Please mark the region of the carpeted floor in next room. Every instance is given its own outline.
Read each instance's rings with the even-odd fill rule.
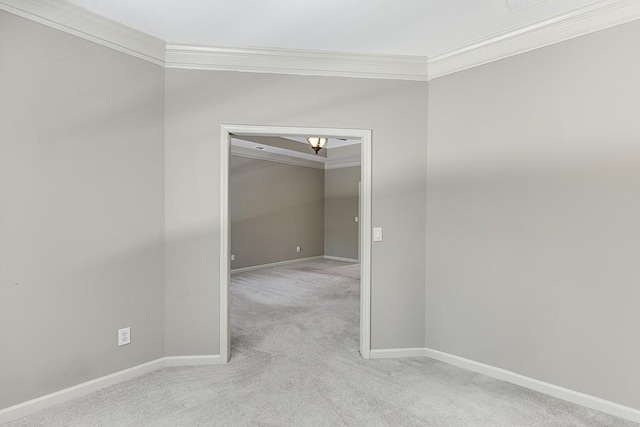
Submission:
[[[166,368],[49,409],[9,424],[19,426],[182,426],[189,425],[232,426],[255,425],[336,426],[343,425],[378,426],[630,426],[635,424],[510,384],[426,358],[363,360],[358,354],[359,314],[359,265],[320,260],[241,273],[232,276],[231,293],[232,357],[229,365]]]

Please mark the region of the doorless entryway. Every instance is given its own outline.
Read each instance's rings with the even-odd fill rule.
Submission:
[[[371,130],[331,128],[284,127],[241,125],[221,125],[221,179],[220,198],[221,202],[220,227],[220,359],[226,363],[230,357],[229,283],[230,279],[230,241],[229,190],[229,170],[231,135],[277,136],[292,137],[323,136],[330,138],[342,138],[359,139],[361,143],[361,201],[360,214],[361,230],[359,243],[361,248],[360,266],[360,352],[363,358],[370,358],[371,295],[370,291],[371,283],[371,167],[372,134]]]

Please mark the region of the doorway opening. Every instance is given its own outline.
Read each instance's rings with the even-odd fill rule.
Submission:
[[[361,356],[366,359],[370,358],[371,280],[370,276],[371,266],[371,152],[372,134],[370,130],[334,128],[281,127],[241,125],[221,125],[221,193],[220,232],[221,236],[220,261],[220,359],[227,363],[231,354],[230,313],[229,289],[231,266],[230,239],[229,188],[229,180],[232,137],[236,136],[276,138],[281,137],[301,141],[310,136],[319,136],[336,139],[358,140],[360,145],[360,202],[358,219],[360,227],[358,243],[360,267],[360,327],[359,348]]]

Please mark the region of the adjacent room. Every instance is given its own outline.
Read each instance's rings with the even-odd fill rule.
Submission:
[[[640,0],[475,0],[380,2],[173,0],[0,0],[0,424],[10,426],[372,425],[379,426],[631,426],[640,424],[640,309],[640,228],[635,225],[640,215]]]
[[[259,135],[235,135],[230,139],[229,190],[230,255],[231,276],[229,281],[232,355],[252,354],[257,357],[247,357],[247,363],[262,364],[264,353],[280,352],[291,357],[304,357],[324,351],[330,354],[336,352],[335,346],[346,346],[342,351],[348,354],[357,354],[359,349],[360,264],[359,259],[360,232],[359,227],[361,167],[360,139],[321,139],[314,148],[305,138]],[[342,335],[348,337],[348,343],[331,340]],[[281,368],[290,372],[291,366],[286,362]],[[318,339],[308,340],[310,334]],[[336,322],[343,326],[336,330]]]

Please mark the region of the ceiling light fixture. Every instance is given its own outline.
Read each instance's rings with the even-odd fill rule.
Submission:
[[[319,150],[323,148],[327,142],[327,138],[323,137],[309,137],[308,136],[307,141],[312,148],[315,152],[316,156],[317,155]]]

